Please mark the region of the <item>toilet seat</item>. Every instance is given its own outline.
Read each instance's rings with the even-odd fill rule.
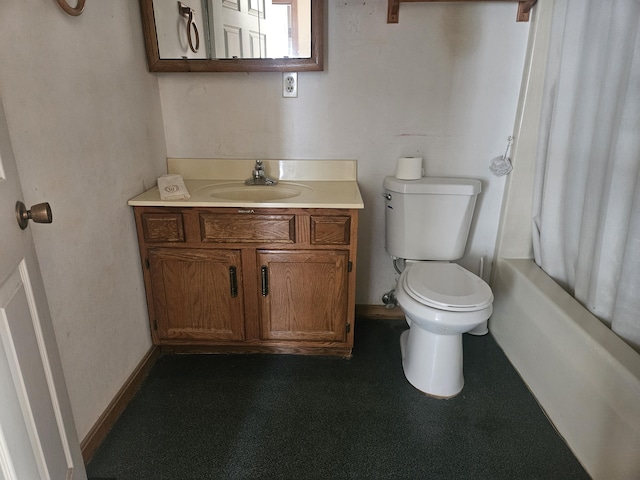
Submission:
[[[420,303],[437,309],[460,312],[481,310],[491,305],[493,301],[493,295],[490,286],[480,278],[457,264],[445,262],[418,262],[408,266],[403,283],[404,290],[415,300]]]

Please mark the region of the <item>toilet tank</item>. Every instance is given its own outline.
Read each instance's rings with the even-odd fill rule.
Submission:
[[[390,255],[405,259],[422,260],[455,260],[463,257],[477,197],[481,190],[481,183],[478,179],[424,177],[418,180],[400,180],[394,177],[386,177],[383,184],[386,198],[385,213],[385,248]]]

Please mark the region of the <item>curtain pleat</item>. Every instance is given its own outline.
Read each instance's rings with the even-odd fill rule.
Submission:
[[[636,0],[556,0],[551,33],[551,45],[547,68],[536,172],[533,214],[535,260],[546,272],[633,347],[640,351],[640,37],[640,2]]]

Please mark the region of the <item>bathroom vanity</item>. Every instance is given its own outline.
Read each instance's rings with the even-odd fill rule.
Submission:
[[[191,196],[190,200],[162,201],[157,186],[128,202],[134,208],[153,342],[168,351],[235,352],[259,352],[350,355],[353,344],[355,297],[355,278],[358,214],[363,204],[355,178],[355,161],[301,161],[292,166],[285,161],[265,161],[267,171],[281,180],[274,186],[244,186],[244,179],[250,175],[252,162],[241,160],[169,160],[169,172],[182,174]]]

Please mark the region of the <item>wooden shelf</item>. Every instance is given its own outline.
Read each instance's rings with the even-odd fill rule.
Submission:
[[[530,12],[532,8],[537,2],[537,0],[388,0],[388,14],[387,23],[398,23],[399,19],[399,11],[400,3],[405,2],[454,2],[465,1],[470,2],[493,1],[501,1],[518,2],[518,9],[516,19],[517,22],[529,22]]]

